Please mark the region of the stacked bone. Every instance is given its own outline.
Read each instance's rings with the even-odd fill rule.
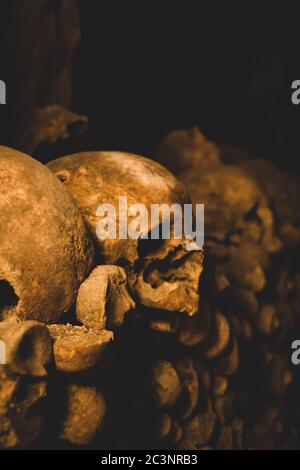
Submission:
[[[45,366],[52,360],[52,342],[46,326],[35,321],[18,321],[14,319],[10,319],[0,322],[0,337],[5,343],[6,365],[0,365],[0,447],[30,446],[41,432],[46,414],[45,403],[47,384],[47,373]]]
[[[148,207],[152,202],[177,203],[182,204],[188,200],[184,187],[167,171],[159,165],[141,157],[118,153],[77,155],[51,163],[51,167],[59,166],[58,179],[45,167],[29,157],[11,149],[1,148],[0,158],[1,196],[1,235],[0,246],[1,268],[1,317],[3,329],[0,338],[6,345],[11,332],[13,339],[16,334],[13,330],[5,334],[6,321],[12,321],[24,329],[28,321],[35,320],[47,324],[43,331],[52,338],[54,362],[42,372],[48,373],[43,392],[45,399],[41,405],[45,419],[30,437],[22,433],[30,414],[23,413],[16,431],[17,419],[11,412],[13,408],[21,410],[18,395],[14,406],[15,394],[10,385],[11,373],[18,383],[20,373],[12,367],[11,353],[7,355],[3,369],[3,384],[3,438],[1,445],[5,447],[28,445],[64,446],[57,440],[76,445],[102,445],[107,439],[109,444],[116,441],[115,431],[119,425],[113,426],[114,411],[122,397],[111,398],[121,390],[114,388],[114,371],[118,371],[118,357],[127,350],[128,338],[136,328],[134,319],[130,334],[120,331],[127,313],[136,306],[127,289],[128,282],[134,298],[155,316],[154,310],[192,315],[198,311],[198,285],[202,267],[202,253],[188,254],[184,248],[186,240],[169,240],[160,247],[150,245],[141,247],[138,239],[98,240],[96,236],[96,214],[98,205],[122,195],[128,196],[129,202],[144,202]],[[40,348],[22,339],[21,355],[27,363],[29,357],[34,362]],[[86,227],[95,241],[97,266],[89,275],[94,259],[94,252]],[[134,343],[130,347],[133,355],[147,358],[147,352],[144,348],[137,354]],[[9,432],[18,435],[15,439],[5,437]],[[155,272],[167,262],[169,272],[165,269]],[[154,190],[155,198],[151,200],[149,189]],[[144,275],[147,270],[152,279],[148,281]],[[111,346],[114,333],[116,352]],[[72,198],[60,180],[71,190]],[[83,215],[83,219],[74,203],[74,199]],[[139,372],[137,360],[134,371]],[[7,430],[7,419],[12,428]],[[149,440],[144,447],[152,446]],[[108,425],[103,429],[105,418]],[[131,365],[125,367],[130,373]]]
[[[0,373],[0,447],[31,447],[44,436],[53,440],[58,436],[67,441],[83,443],[88,442],[102,427],[105,410],[105,402],[101,389],[101,384],[82,382],[81,372],[102,361],[103,352],[113,333],[105,331],[89,332],[84,328],[64,324],[54,325],[72,308],[79,286],[89,273],[94,260],[94,249],[80,214],[65,188],[48,169],[28,156],[14,150],[0,147],[0,208],[1,216],[0,245],[0,319],[1,360]]]
[[[162,166],[142,157],[115,152],[89,152],[61,158],[48,164],[58,180],[44,166],[17,152],[2,148],[0,155],[2,191],[0,255],[1,319],[0,336],[7,346],[6,365],[1,368],[0,446],[41,446],[60,447],[71,445],[119,449],[138,448],[223,449],[257,447],[293,447],[298,434],[295,409],[287,406],[287,398],[293,398],[293,378],[286,357],[287,347],[299,304],[299,283],[293,256],[298,245],[296,190],[287,192],[285,178],[263,163],[227,161],[234,153],[222,153],[196,130],[171,134],[161,146],[160,159],[174,170],[187,185],[194,201],[206,204],[206,232],[205,261],[202,251],[186,251],[186,239],[153,240],[149,239],[99,239],[97,235],[97,207],[104,202],[118,206],[120,196],[127,196],[129,204],[186,204],[189,198],[182,184]],[[54,362],[45,368],[52,355],[52,337]],[[89,238],[95,244],[95,254]]]
[[[126,437],[127,443],[132,449],[138,445],[141,449],[148,447],[159,448],[201,449],[206,446],[224,448],[245,448],[243,424],[238,414],[240,399],[230,378],[238,368],[238,354],[237,345],[230,332],[229,324],[220,312],[213,313],[208,306],[203,306],[198,315],[192,318],[186,317],[170,330],[152,329],[151,312],[145,309],[132,319],[132,325],[128,325],[128,331],[124,333],[123,344],[114,365],[113,384],[111,388],[114,394],[114,414],[112,422]],[[177,313],[167,313],[161,311],[152,313],[160,314],[162,324],[168,321],[165,316],[172,317]],[[210,323],[210,329],[204,333],[201,312]],[[122,388],[122,396],[117,394]]]
[[[284,174],[265,161],[249,159],[245,152],[232,148],[221,149],[205,139],[197,128],[190,131],[175,131],[170,133],[161,144],[158,154],[158,160],[175,173],[185,185],[195,203],[205,203],[205,239],[206,267],[216,266],[212,277],[217,288],[216,302],[228,321],[238,341],[242,365],[236,378],[236,386],[245,397],[242,414],[247,423],[249,446],[261,448],[294,448],[299,437],[297,403],[293,398],[297,385],[296,370],[291,363],[291,344],[297,335],[299,323],[297,308],[299,304],[297,255],[299,251],[300,234],[299,225],[300,216],[299,195],[295,180],[291,176]]]
[[[50,163],[49,167],[68,188],[81,212],[95,242],[97,255],[97,263],[121,264],[126,271],[130,293],[136,303],[136,309],[129,314],[121,330],[116,331],[117,346],[106,382],[110,400],[108,424],[106,428],[106,438],[110,445],[120,448],[138,448],[161,447],[176,448],[229,447],[242,448],[245,444],[243,424],[237,412],[242,399],[235,389],[231,377],[238,370],[239,358],[238,345],[230,323],[224,314],[214,302],[215,287],[209,271],[203,273],[203,251],[186,251],[187,239],[152,240],[146,237],[139,239],[97,239],[97,208],[104,202],[118,208],[119,196],[127,196],[128,204],[141,203],[150,209],[150,204],[184,204],[190,202],[185,189],[170,173],[154,162],[137,156],[115,152],[89,152],[61,158]],[[77,319],[87,327],[96,330],[104,326],[103,313],[99,303],[102,288],[99,275],[108,266],[99,266],[80,287],[76,308]],[[118,327],[122,324],[125,314],[118,314]],[[106,309],[108,316],[115,317],[111,307]]]

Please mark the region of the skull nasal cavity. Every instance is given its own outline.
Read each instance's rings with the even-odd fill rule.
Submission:
[[[9,307],[11,307],[16,306],[19,300],[13,288],[10,284],[10,283],[4,280],[0,280],[0,313],[4,308]]]

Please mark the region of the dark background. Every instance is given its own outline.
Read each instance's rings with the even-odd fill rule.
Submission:
[[[299,147],[298,128],[300,121],[300,108],[291,104],[291,82],[299,77],[295,71],[298,62],[295,43],[291,42],[287,45],[280,41],[280,28],[273,37],[264,17],[254,23],[246,12],[236,12],[236,16],[217,10],[208,12],[200,8],[191,8],[191,3],[155,12],[145,7],[151,3],[147,2],[134,14],[118,6],[113,12],[97,7],[97,2],[80,1],[82,24],[82,40],[76,56],[74,72],[75,81],[74,96],[74,106],[76,110],[90,116],[92,125],[88,140],[91,147],[125,149],[150,155],[167,132],[175,128],[189,128],[197,124],[209,138],[221,143],[243,146],[256,155],[270,158],[282,166],[297,167]]]
[[[153,155],[162,138],[172,129],[199,126],[206,136],[220,144],[229,144],[243,147],[255,156],[269,158],[282,168],[298,168],[300,145],[298,130],[300,123],[300,107],[291,103],[291,82],[300,78],[299,56],[296,37],[287,40],[283,36],[284,24],[282,11],[276,12],[274,6],[264,12],[261,5],[256,11],[245,3],[238,9],[229,10],[227,5],[216,4],[209,8],[205,2],[159,2],[153,7],[153,2],[109,2],[78,0],[81,22],[81,40],[75,54],[72,73],[73,87],[72,111],[89,116],[90,132],[70,150],[97,149],[118,149]],[[41,15],[60,9],[62,2],[51,0],[8,2],[4,0],[9,16],[1,19],[9,37],[0,46],[15,48],[13,36],[27,21],[27,29],[31,30],[31,16],[28,6],[41,5]],[[5,52],[0,78],[8,79],[9,102],[13,101],[15,94],[12,84],[22,69],[14,67],[10,52]],[[0,108],[1,125],[0,136],[2,143],[14,144],[14,133],[6,116],[9,108]],[[36,63],[42,64],[38,75],[47,76],[47,63],[52,63],[42,49]],[[65,26],[54,19],[54,30],[60,38]],[[51,46],[56,60],[60,61],[61,46]],[[16,23],[15,19],[19,4],[25,5]],[[48,22],[37,32],[37,38],[47,30]],[[288,22],[290,32],[297,33],[297,27]],[[22,91],[18,82],[18,95],[24,97],[26,90]],[[43,105],[46,101],[40,95],[36,104]],[[18,58],[22,58],[25,52],[21,49]],[[30,61],[30,52],[27,47],[26,52]],[[290,13],[290,20],[297,14]],[[12,113],[18,114],[15,106]]]

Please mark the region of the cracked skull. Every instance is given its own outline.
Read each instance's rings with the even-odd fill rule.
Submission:
[[[132,238],[98,239],[96,231],[98,221],[97,208],[104,203],[118,208],[120,197],[126,196],[128,205],[141,204],[151,213],[151,206],[155,204],[171,206],[175,204],[181,208],[190,201],[184,186],[167,170],[159,164],[149,159],[132,154],[117,152],[84,152],[60,158],[49,163],[49,167],[68,188],[83,216],[95,243],[99,263],[122,265],[126,270],[130,287],[136,299],[143,305],[148,308],[184,312],[193,315],[198,310],[198,285],[202,267],[203,255],[202,251],[187,251],[186,246],[190,239],[182,237],[174,237],[174,218],[170,217],[170,239],[153,239],[145,234],[137,239]],[[164,220],[162,214],[155,227],[160,231]],[[116,211],[117,234],[119,232],[120,219],[118,211]],[[155,228],[152,218],[148,227],[148,234]],[[127,222],[130,223],[130,215]]]

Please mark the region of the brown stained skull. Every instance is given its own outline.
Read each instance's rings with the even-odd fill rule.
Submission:
[[[0,147],[0,320],[14,315],[22,319],[31,319],[43,322],[54,322],[72,306],[79,284],[83,281],[91,267],[93,260],[93,248],[80,214],[71,197],[64,187],[45,166],[25,154],[6,147]]]
[[[47,165],[69,189],[85,220],[100,256],[99,261],[103,263],[121,265],[127,270],[130,286],[138,301],[143,305],[150,308],[185,312],[191,315],[197,312],[198,304],[198,285],[202,267],[203,256],[202,251],[187,251],[186,246],[187,239],[168,239],[164,240],[121,238],[100,240],[97,236],[96,229],[99,219],[96,214],[98,206],[106,202],[116,208],[116,217],[117,235],[119,228],[119,196],[127,196],[128,207],[133,204],[143,204],[149,211],[152,204],[183,205],[190,202],[189,197],[183,185],[165,168],[152,160],[132,154],[119,152],[86,152],[63,157],[51,162]],[[151,218],[149,218],[149,232],[153,227]]]

